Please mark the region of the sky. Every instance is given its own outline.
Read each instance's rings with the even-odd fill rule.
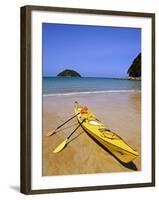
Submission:
[[[60,72],[66,69],[71,69],[76,71],[82,75],[80,76],[87,77],[127,77],[127,71],[132,63],[134,58],[141,52],[141,29],[137,28],[129,28],[98,26],[92,26],[60,24],[43,23],[42,28],[42,34],[43,76],[56,76]]]

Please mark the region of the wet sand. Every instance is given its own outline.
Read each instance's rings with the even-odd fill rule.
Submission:
[[[43,164],[43,176],[63,175],[80,174],[97,173],[120,172],[132,172],[135,170],[141,170],[141,93],[137,92],[129,92],[121,93],[115,92],[117,93],[92,94],[61,96],[44,96],[43,99]],[[138,151],[140,155],[131,163],[127,165],[124,165],[120,162],[108,152],[100,146],[80,127],[73,135],[70,139],[70,141],[66,147],[59,153],[55,154],[51,152],[78,126],[77,118],[75,118],[64,126],[55,134],[49,137],[45,137],[45,134],[53,129],[75,114],[73,109],[75,100],[91,109],[98,119],[109,128],[124,139],[132,148]]]

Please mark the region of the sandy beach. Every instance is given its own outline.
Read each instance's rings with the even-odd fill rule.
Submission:
[[[141,92],[107,92],[109,93],[97,94],[64,95],[62,96],[43,96],[43,167],[43,176],[65,175],[78,174],[98,173],[119,172],[132,172],[135,170],[141,170]],[[69,118],[74,115],[74,102],[77,101],[86,106],[93,112],[100,121],[121,137],[134,149],[138,151],[140,155],[131,164],[125,165],[121,164],[116,158],[111,155],[94,141],[89,136],[81,127],[74,133],[65,149],[59,153],[55,154],[51,152],[75,129],[78,124],[77,119],[75,118],[64,126],[55,134],[47,138],[45,134],[58,126]]]

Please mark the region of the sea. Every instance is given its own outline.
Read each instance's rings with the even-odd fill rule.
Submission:
[[[140,92],[141,90],[141,81],[137,80],[126,80],[114,78],[105,78],[85,77],[43,77],[42,85],[43,91],[43,96],[48,96],[69,95],[73,95],[77,94],[78,95],[83,94],[100,93],[119,92],[133,92],[135,91]]]

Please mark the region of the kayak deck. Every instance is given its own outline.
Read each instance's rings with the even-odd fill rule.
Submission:
[[[131,162],[133,160],[139,155],[137,151],[133,150],[122,138],[115,133],[110,130],[101,123],[89,110],[86,112],[81,114],[82,106],[76,102],[75,105],[75,111],[76,115],[78,112],[77,118],[80,124],[85,118],[85,120],[82,124],[82,126],[86,132],[87,132],[96,140],[103,146],[107,148],[111,153],[121,161],[125,163]]]

